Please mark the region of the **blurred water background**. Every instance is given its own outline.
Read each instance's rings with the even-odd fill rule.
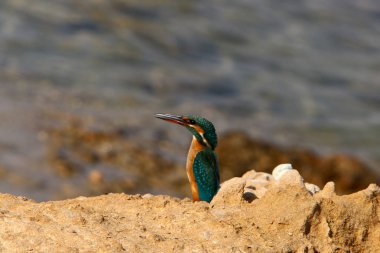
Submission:
[[[0,178],[0,191],[29,196],[40,200],[53,198],[60,181],[50,169],[46,160],[45,129],[59,124],[67,115],[74,115],[93,127],[101,129],[119,128],[128,129],[129,137],[148,149],[157,149],[156,140],[166,133],[165,138],[178,149],[178,153],[163,152],[171,158],[184,162],[190,136],[185,130],[156,120],[152,115],[156,113],[191,114],[201,115],[214,122],[219,133],[237,129],[282,146],[295,146],[309,148],[323,154],[342,153],[352,154],[369,163],[380,172],[380,2],[367,0],[270,1],[242,0],[232,1],[198,0],[192,1],[170,0],[101,1],[97,0],[78,1],[72,0],[2,0],[0,4]]]

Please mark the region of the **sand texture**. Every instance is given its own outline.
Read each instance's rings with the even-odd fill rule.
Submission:
[[[268,174],[252,171],[248,172],[242,178],[237,177],[223,183],[221,189],[210,204],[203,202],[193,202],[189,199],[180,199],[167,196],[111,194],[94,197],[80,197],[68,200],[37,203],[22,197],[5,194],[0,194],[0,252],[150,252],[380,252],[380,211],[379,207],[380,195],[380,188],[374,184],[369,185],[367,189],[348,195],[339,196],[335,194],[334,183],[330,182],[321,190],[315,193],[305,186],[302,178],[296,170],[292,170],[276,180]]]

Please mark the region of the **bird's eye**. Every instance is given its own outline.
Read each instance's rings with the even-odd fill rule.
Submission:
[[[189,118],[188,123],[193,125],[197,123],[195,122],[197,121],[190,119]]]

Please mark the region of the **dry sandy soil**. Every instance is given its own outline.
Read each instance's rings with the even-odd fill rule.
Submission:
[[[380,188],[373,183],[366,189],[349,195],[337,196],[335,192],[333,183],[328,183],[321,191],[314,193],[307,189],[298,171],[294,170],[277,180],[270,180],[261,188],[263,174],[250,171],[240,178],[234,178],[224,183],[222,187],[211,203],[199,202],[194,203],[188,199],[180,199],[167,196],[111,194],[94,197],[80,197],[75,199],[37,203],[28,199],[5,194],[0,194],[0,252],[7,252],[134,252],[380,252],[380,207]]]

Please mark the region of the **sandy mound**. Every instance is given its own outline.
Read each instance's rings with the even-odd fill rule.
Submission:
[[[203,202],[194,203],[188,199],[178,199],[167,196],[112,194],[89,198],[83,197],[69,200],[37,203],[27,199],[5,194],[0,195],[0,251],[11,251],[23,252],[31,250],[49,252],[59,251],[68,252],[120,252],[124,251],[135,252],[280,252],[380,252],[380,211],[379,207],[380,195],[380,188],[372,184],[365,190],[349,195],[337,196],[334,191],[334,183],[328,183],[321,191],[303,183],[303,179],[296,170],[290,170],[280,176],[250,171],[240,178],[234,178],[224,183],[218,194],[210,204]]]

